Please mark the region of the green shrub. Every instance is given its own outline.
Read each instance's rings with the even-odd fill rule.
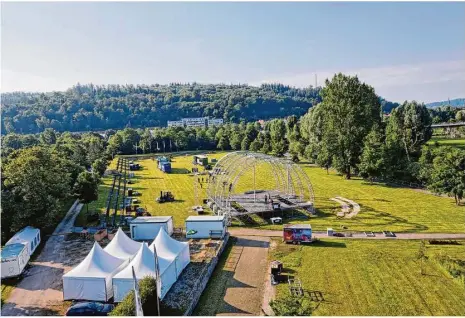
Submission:
[[[313,308],[310,300],[303,297],[293,297],[289,295],[285,298],[281,298],[270,302],[270,305],[274,312],[276,316],[309,316],[312,314]]]
[[[141,300],[144,313],[144,316],[157,316],[156,285],[156,280],[152,277],[146,277],[139,281],[139,287]],[[112,316],[135,316],[135,310],[134,291],[131,291],[115,308],[110,314]]]

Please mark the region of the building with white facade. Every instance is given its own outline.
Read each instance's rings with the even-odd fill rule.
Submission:
[[[168,127],[201,127],[218,126],[223,125],[224,122],[223,119],[215,118],[210,119],[209,117],[200,117],[198,118],[182,118],[181,120],[177,121],[168,121],[167,123]]]
[[[208,120],[208,126],[219,126],[223,125],[224,122],[223,119],[217,118],[213,118]]]
[[[184,122],[181,120],[177,121],[168,121],[167,123],[168,127],[184,127]]]

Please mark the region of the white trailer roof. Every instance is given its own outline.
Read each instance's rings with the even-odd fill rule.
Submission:
[[[36,228],[30,227],[32,226],[28,226],[23,229],[14,235],[5,245],[9,245],[15,243],[28,243],[34,240],[34,239],[40,231]]]
[[[103,249],[108,253],[113,256],[117,257],[124,260],[128,259],[132,257],[137,253],[141,246],[141,243],[135,241],[130,238],[123,232],[121,228],[119,228],[116,234],[108,245]]]
[[[222,221],[224,220],[224,216],[189,216],[186,220],[186,222],[192,221],[193,222],[205,222],[218,221]]]
[[[121,259],[111,255],[104,250],[102,248],[96,241],[93,247],[89,253],[83,261],[69,272],[63,275],[63,277],[90,277],[107,278],[125,261]]]
[[[132,223],[165,223],[172,219],[172,216],[147,216],[145,217],[137,217],[130,222]]]

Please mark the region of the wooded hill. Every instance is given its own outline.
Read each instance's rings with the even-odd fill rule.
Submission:
[[[1,114],[3,119],[1,125],[2,134],[13,133],[39,133],[50,127],[58,131],[91,131],[111,129],[157,127],[165,127],[168,120],[178,120],[183,117],[202,117],[223,118],[226,122],[255,121],[261,119],[283,118],[292,115],[300,117],[313,106],[321,102],[320,87],[297,88],[278,84],[264,84],[259,87],[244,85],[206,84],[182,84],[175,83],[167,85],[109,85],[105,86],[93,85],[77,85],[63,92],[35,93],[14,92],[2,94],[2,105]],[[389,112],[399,105],[380,99],[384,111]]]

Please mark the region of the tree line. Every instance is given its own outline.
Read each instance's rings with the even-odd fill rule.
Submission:
[[[434,192],[454,196],[457,204],[463,199],[465,188],[465,150],[425,145],[433,134],[431,126],[434,116],[439,116],[438,110],[427,109],[425,105],[412,101],[407,101],[396,107],[388,115],[383,112],[383,102],[375,93],[373,88],[354,77],[338,74],[331,79],[319,93],[321,101],[301,116],[295,115],[258,122],[254,121],[234,123],[229,122],[220,127],[185,128],[181,127],[159,128],[127,128],[120,130],[107,130],[104,136],[94,133],[77,134],[69,132],[60,133],[49,127],[39,134],[18,134],[12,133],[2,136],[2,199],[3,203],[2,232],[11,225],[11,230],[15,231],[25,225],[46,225],[49,218],[59,217],[59,204],[67,194],[73,194],[85,203],[95,199],[96,189],[93,174],[96,181],[105,170],[108,161],[118,155],[172,152],[187,150],[247,150],[281,156],[288,155],[295,161],[302,160],[317,164],[328,171],[333,168],[344,177],[361,176],[370,181],[381,179],[393,179],[421,183]]]
[[[168,120],[178,120],[184,117],[205,117],[222,118],[228,122],[237,122],[288,116],[292,114],[302,115],[311,107],[320,101],[319,88],[296,88],[279,84],[264,84],[260,86],[214,84],[208,85],[194,83],[190,84],[173,83],[169,85],[83,85],[79,84],[63,92],[35,93],[14,92],[2,94],[2,133],[37,133],[51,127],[57,131],[84,131],[114,129],[121,129],[125,127],[165,127]]]
[[[39,133],[50,127],[57,131],[92,131],[112,129],[155,127],[165,127],[168,120],[178,120],[184,117],[203,117],[222,118],[225,122],[238,123],[242,121],[252,121],[286,117],[291,115],[302,116],[313,106],[321,102],[320,87],[295,88],[281,84],[263,84],[259,87],[245,85],[203,84],[192,83],[188,84],[173,83],[168,85],[82,85],[78,84],[63,92],[33,93],[17,92],[2,94],[2,118],[1,129],[2,133],[19,133],[24,134]],[[399,105],[380,98],[384,111],[388,113]]]

